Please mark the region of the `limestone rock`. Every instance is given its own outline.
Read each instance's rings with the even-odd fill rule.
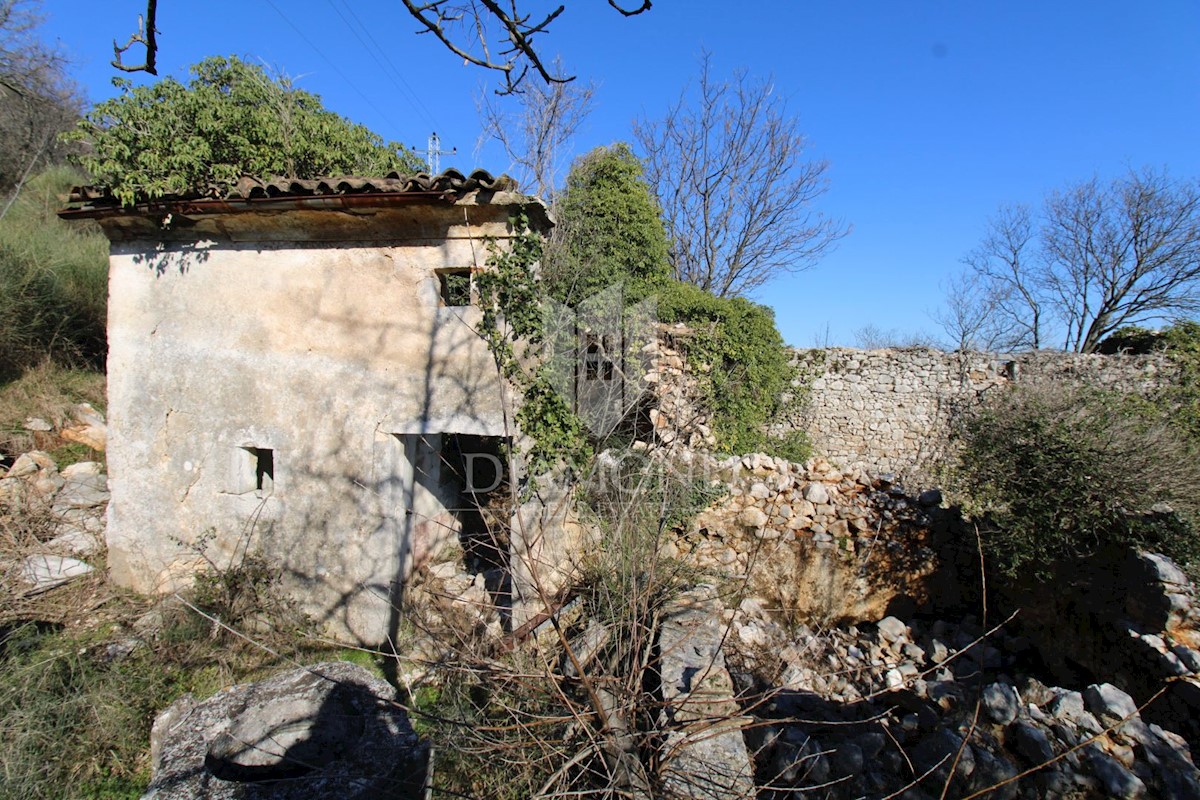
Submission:
[[[752,506],[745,509],[741,512],[738,518],[739,523],[745,527],[750,528],[760,528],[766,525],[769,519],[766,513],[760,509]]]
[[[402,710],[392,702],[394,689],[359,666],[346,663],[324,663],[287,672],[258,683],[231,686],[201,703],[186,695],[157,717],[152,735],[153,779],[142,800],[242,800],[351,800],[384,797],[418,798],[422,786],[427,753]]]
[[[32,586],[27,593],[36,594],[51,589],[94,571],[92,566],[78,559],[48,554],[37,554],[26,557],[21,563],[21,577]]]
[[[992,683],[985,687],[982,694],[982,701],[989,717],[996,723],[1000,725],[1008,725],[1016,719],[1020,709],[1020,700],[1014,688],[1010,685],[999,683]]]
[[[1015,749],[1025,760],[1029,765],[1036,765],[1048,762],[1054,757],[1054,750],[1045,732],[1037,726],[1025,721],[1019,721],[1012,730]]]
[[[660,670],[666,714],[676,725],[664,744],[663,777],[671,796],[709,800],[740,800],[754,795],[753,769],[741,730],[745,723],[733,698],[733,688],[721,649],[725,632],[718,622],[719,603],[714,586],[700,586],[680,598],[665,610],[660,633]]]
[[[6,478],[19,478],[31,476],[42,470],[58,471],[54,461],[47,453],[40,451],[31,451],[17,457],[7,473]]]
[[[902,621],[893,616],[890,616],[885,618],[878,623],[878,630],[883,639],[889,642],[897,642],[906,638],[907,634],[907,627]]]
[[[67,466],[60,470],[60,474],[68,481],[101,475],[103,471],[103,464],[93,461],[81,461]]]
[[[824,484],[817,482],[813,482],[808,485],[805,490],[803,495],[805,500],[819,506],[829,502],[829,494]]]
[[[54,512],[59,513],[72,509],[85,509],[98,507],[108,502],[109,494],[106,476],[100,473],[79,472],[69,475],[65,472],[61,474],[64,480],[54,501]]]
[[[1093,773],[1100,782],[1105,797],[1129,799],[1144,797],[1146,793],[1145,783],[1115,759],[1096,748],[1090,746],[1088,760]]]
[[[54,552],[68,553],[73,556],[86,556],[94,554],[99,550],[100,544],[97,537],[84,528],[69,524],[67,525],[60,525],[58,534],[46,543],[46,548]]]
[[[1128,717],[1135,717],[1137,713],[1137,705],[1129,695],[1111,683],[1089,685],[1082,695],[1089,709],[1093,713],[1105,724],[1111,724]]]
[[[80,443],[96,451],[104,451],[106,446],[107,432],[104,416],[87,403],[82,403],[75,406],[72,412],[72,421],[59,432],[63,439]]]

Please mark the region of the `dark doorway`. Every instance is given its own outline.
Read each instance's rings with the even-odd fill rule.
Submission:
[[[443,434],[442,473],[445,496],[453,498],[448,504],[460,523],[460,543],[464,552],[464,566],[470,574],[483,574],[485,584],[500,612],[503,623],[507,628],[511,599],[509,565],[509,549],[512,508],[507,462],[505,454],[509,440],[505,437],[451,433]]]

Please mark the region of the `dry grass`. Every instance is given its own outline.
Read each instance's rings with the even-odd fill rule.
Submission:
[[[75,404],[87,402],[103,413],[106,405],[106,377],[102,372],[64,367],[48,359],[35,366],[26,369],[14,379],[0,384],[0,456],[14,456],[36,449],[46,450],[52,454],[65,449],[56,460],[62,465],[80,458],[68,458],[73,452],[76,456],[91,452],[81,446],[66,442],[52,432],[36,432],[25,430],[24,423],[30,417],[42,418],[56,426],[69,417],[71,409]]]

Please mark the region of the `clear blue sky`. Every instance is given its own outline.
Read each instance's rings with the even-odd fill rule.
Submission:
[[[831,161],[831,186],[821,209],[854,225],[852,234],[814,270],[780,277],[756,298],[772,306],[786,340],[802,347],[824,339],[851,345],[855,331],[870,323],[882,329],[936,330],[927,313],[940,304],[943,282],[959,268],[959,258],[978,242],[988,216],[1004,203],[1037,203],[1047,190],[1096,175],[1109,178],[1131,167],[1167,167],[1175,177],[1200,177],[1200,3],[1195,0],[811,0],[656,0],[650,13],[624,20],[599,0],[562,0],[568,8],[542,42],[546,53],[560,52],[573,72],[599,83],[596,109],[574,146],[577,153],[629,137],[632,118],[662,113],[696,71],[696,55],[707,48],[720,75],[739,67],[775,80],[810,139],[811,154]],[[239,54],[285,70],[333,109],[391,139],[422,146],[432,129],[459,152],[441,165],[504,171],[508,165],[494,148],[475,149],[479,129],[473,96],[493,78],[456,60],[428,36],[422,36],[397,0],[159,0],[159,74],[185,75],[187,66],[211,54]],[[112,39],[127,39],[145,0],[46,0],[46,37],[59,40],[73,59],[73,73],[93,101],[112,95]],[[350,30],[355,18],[365,24],[371,39]],[[545,0],[527,0],[531,7],[552,8]],[[387,55],[372,57],[372,41]]]

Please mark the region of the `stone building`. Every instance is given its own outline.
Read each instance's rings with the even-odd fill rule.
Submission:
[[[188,584],[205,565],[228,566],[254,552],[283,570],[283,587],[333,634],[378,644],[396,630],[396,603],[407,576],[429,555],[480,521],[465,519],[467,471],[499,462],[462,457],[467,452],[493,452],[506,434],[499,377],[490,351],[476,332],[481,310],[472,303],[474,278],[494,248],[513,236],[509,215],[524,208],[535,230],[550,226],[542,204],[518,193],[509,178],[451,171],[432,176],[262,181],[246,178],[223,196],[171,198],[124,207],[103,190],[77,189],[63,218],[96,220],[111,241],[108,319],[109,468],[111,493],[107,527],[108,563],[114,581],[142,592],[166,592]]]

